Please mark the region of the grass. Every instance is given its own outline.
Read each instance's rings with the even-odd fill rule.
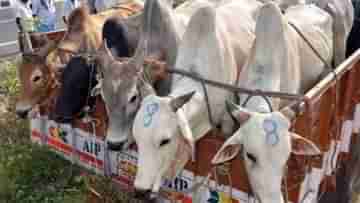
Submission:
[[[31,143],[29,133],[29,124],[27,120],[21,120],[16,117],[14,113],[15,101],[19,91],[19,82],[17,78],[17,70],[16,66],[18,59],[10,61],[1,61],[0,64],[0,203],[68,203],[80,203],[87,202],[90,188],[100,196],[101,201],[90,201],[94,202],[119,203],[134,202],[128,195],[118,192],[115,187],[111,184],[111,180],[90,173],[73,165],[48,149]]]
[[[19,87],[19,83],[17,79],[16,60],[12,61],[2,61],[0,67],[0,88],[1,92],[0,101],[0,202],[24,202],[28,203],[49,202],[70,202],[77,203],[84,202],[86,189],[85,178],[82,178],[79,168],[73,167],[67,162],[57,155],[49,151],[48,149],[31,143],[29,135],[29,121],[17,119],[14,113],[15,99],[18,94]]]

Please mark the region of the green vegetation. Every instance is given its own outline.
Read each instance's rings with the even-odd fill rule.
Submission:
[[[31,143],[29,137],[29,130],[28,121],[17,119],[14,113],[15,99],[19,91],[19,83],[17,77],[16,60],[14,61],[3,61],[0,66],[0,88],[1,92],[0,99],[0,202],[24,202],[28,203],[51,202],[84,202],[85,186],[85,178],[82,177],[78,168],[72,166],[56,154],[51,152],[47,149]]]

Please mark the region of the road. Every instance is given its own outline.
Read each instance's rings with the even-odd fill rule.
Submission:
[[[18,52],[19,48],[17,42],[17,28],[16,26],[14,13],[11,8],[7,8],[5,9],[0,9],[0,57],[11,55]],[[63,6],[63,1],[56,1],[57,17],[57,23],[56,28],[59,29],[65,28],[61,18]]]

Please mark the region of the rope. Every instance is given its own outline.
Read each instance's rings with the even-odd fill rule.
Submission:
[[[288,23],[291,27],[295,28],[294,29],[305,42],[315,54],[325,65],[327,68],[331,70],[334,69],[332,65],[328,63],[314,47],[311,43],[300,30],[294,23],[289,21]]]
[[[205,83],[202,80],[201,84],[203,88],[204,94],[205,99],[207,108],[209,123],[211,124],[212,128],[215,128],[216,126],[214,122],[211,110],[211,108],[209,100],[208,93]]]
[[[269,108],[270,112],[273,112],[273,108],[271,103],[268,97],[267,97],[263,95],[258,95],[260,96],[265,100]],[[241,106],[244,107],[246,106],[249,101],[254,95],[249,95],[246,99]]]
[[[305,101],[305,98],[303,95],[278,92],[272,91],[252,90],[244,88],[238,87],[235,85],[231,85],[224,83],[206,79],[198,75],[194,75],[193,72],[189,72],[184,70],[172,68],[166,68],[166,71],[173,74],[177,74],[188,77],[196,81],[204,82],[205,84],[224,89],[234,92],[248,94],[256,96],[264,96],[289,100]]]

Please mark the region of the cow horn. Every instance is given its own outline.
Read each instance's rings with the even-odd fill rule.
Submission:
[[[135,67],[138,72],[141,72],[143,67],[143,64],[145,60],[145,54],[146,44],[145,40],[142,40],[139,44],[136,50],[134,57],[132,58],[131,59],[130,63],[132,63]]]
[[[244,109],[236,105],[232,102],[228,100],[226,100],[226,109],[230,114],[232,118],[238,125],[242,125],[243,124],[247,121],[248,121],[251,116],[251,114]]]
[[[107,40],[104,40],[103,47],[102,47],[106,55],[107,56],[108,56],[110,60],[114,60],[114,57],[112,53],[109,49],[108,47]]]
[[[95,60],[98,65],[99,65],[98,67],[101,72],[104,72],[108,67],[115,59],[111,52],[108,48],[108,45],[106,40],[104,39],[102,44],[95,56]]]
[[[141,38],[142,40],[140,41],[135,53],[134,60],[131,62],[134,64],[137,71],[140,72],[142,71],[144,61],[147,54],[148,53],[150,36],[150,32],[152,20],[152,16],[153,8],[154,1],[147,1],[145,4],[144,11],[144,15],[142,16],[143,20],[144,23],[142,24],[141,33]]]
[[[194,91],[191,92],[184,95],[182,95],[172,99],[170,103],[170,105],[173,111],[175,112],[179,109],[193,97],[196,92]]]
[[[150,95],[156,95],[154,88],[148,83],[144,80],[140,80],[139,83],[139,89],[141,97],[144,98]]]

